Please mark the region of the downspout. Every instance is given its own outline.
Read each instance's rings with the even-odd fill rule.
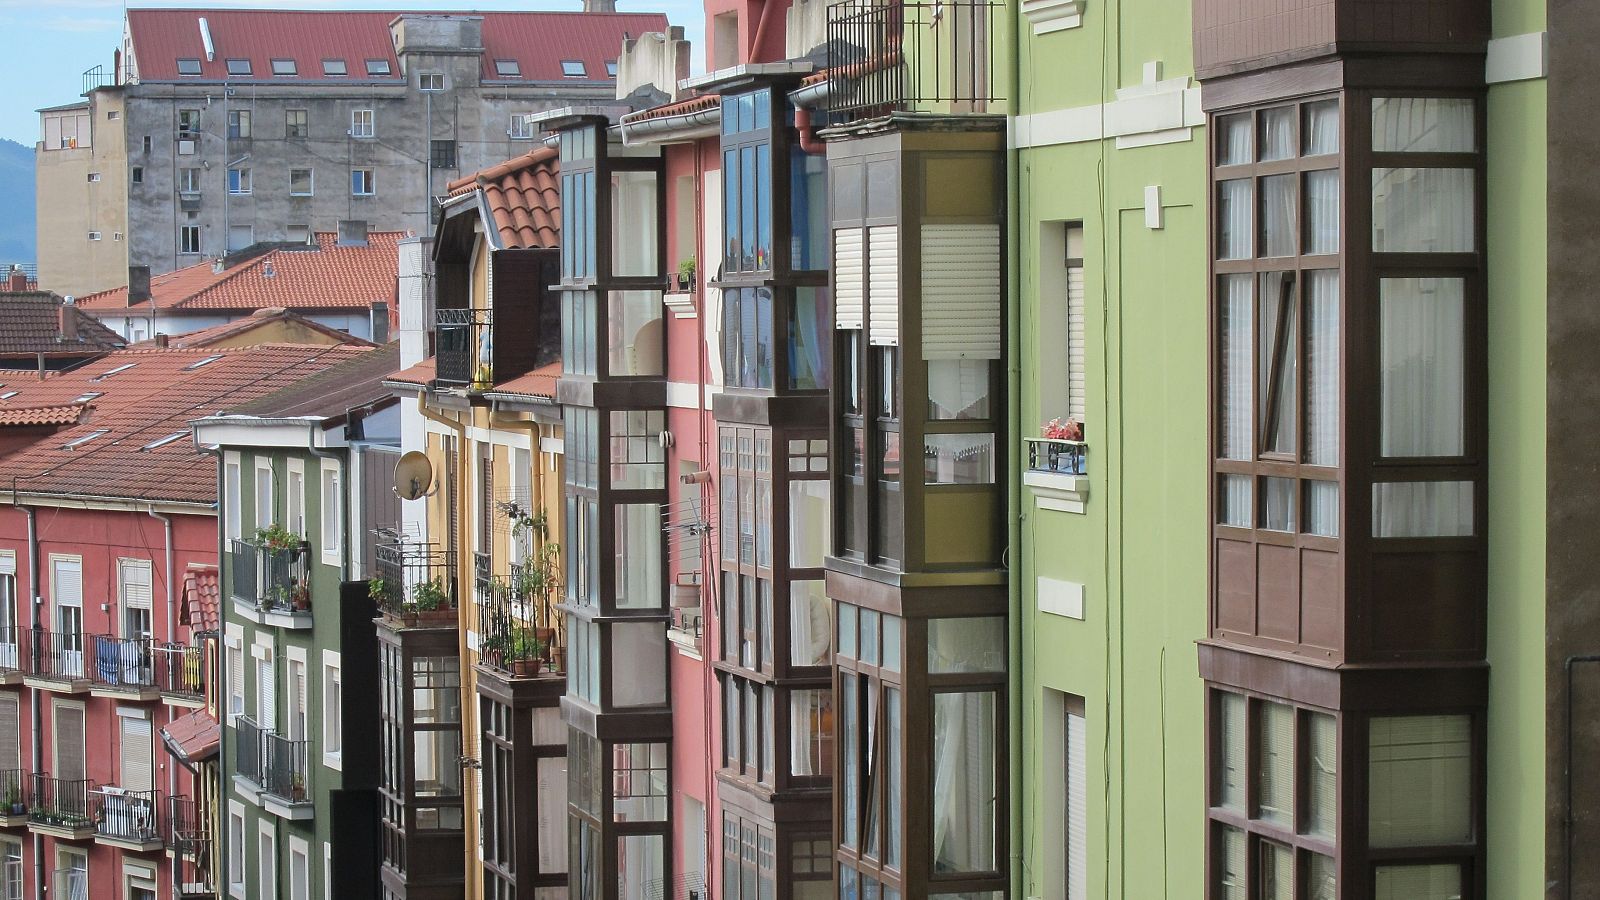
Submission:
[[[32,620],[34,633],[39,627],[39,616],[42,600],[40,589],[39,560],[39,544],[35,510],[30,506],[17,506],[16,488],[14,479],[13,484],[13,506],[22,510],[26,517],[27,527],[29,582],[29,595],[32,599]],[[32,771],[36,773],[42,771],[43,750],[42,731],[42,717],[39,692],[30,690]],[[34,831],[32,843],[34,863],[34,881],[33,900],[42,900],[45,884],[45,869],[43,836]],[[37,652],[30,642],[29,652]]]
[[[427,421],[431,421],[448,429],[454,433],[457,443],[458,462],[464,449],[466,425],[453,421],[429,409],[425,401],[425,392],[419,391],[417,397],[417,411]],[[456,501],[465,495],[465,483],[467,466],[463,464],[456,467],[456,483],[449,486],[452,493],[452,503],[446,505],[446,513],[450,512],[450,506],[456,505],[455,515],[461,515],[461,510]],[[458,658],[464,662],[469,659],[469,649],[467,645],[467,628],[457,628],[458,642]],[[457,596],[458,609],[466,607]],[[458,573],[463,560],[456,558]],[[456,533],[461,535],[466,529],[457,528]],[[447,535],[451,529],[448,522],[446,528]],[[453,553],[457,548],[452,547],[448,550]],[[424,447],[426,447],[426,437],[424,433]],[[458,576],[458,590],[460,580]]]
[[[147,514],[162,523],[164,532],[166,615],[165,639],[169,649],[162,652],[170,652],[170,648],[176,644],[176,602],[174,590],[175,570],[175,559],[172,518],[155,511],[154,504],[147,504]],[[163,766],[166,770],[167,795],[169,799],[177,795],[177,769],[163,758]],[[176,866],[172,873],[173,877],[172,893],[175,898],[178,894],[178,886],[176,882],[177,871]],[[167,725],[171,724],[174,718],[170,705],[167,709]]]
[[[795,126],[798,137],[798,143],[802,151],[809,154],[826,155],[826,143],[817,137],[816,128],[812,122],[811,111],[809,107],[801,106],[795,106]]]
[[[1025,810],[1022,800],[1029,796],[1026,791],[1024,710],[1030,706],[1022,694],[1026,685],[1022,619],[1022,503],[1020,476],[1013,465],[1006,478],[1007,520],[1009,641],[1008,681],[1009,745],[1009,788],[1013,799],[1009,816],[1011,857],[1009,880],[1021,897],[1033,893],[1022,881],[1026,867],[1022,820]],[[1019,151],[1009,139],[1005,152],[1006,186],[1007,296],[1017,302],[1008,304],[1006,381],[1009,436],[1020,435],[1021,411],[1021,273],[1020,252],[1022,245]],[[1009,100],[1005,101],[1009,136],[1017,115],[1021,80],[1020,45],[1017,26],[1007,15],[1004,45],[1010,64]],[[1014,450],[1009,457],[1019,459]]]
[[[222,594],[219,598],[217,633],[215,637],[209,701],[213,704],[213,714],[218,724],[218,744],[216,767],[219,777],[204,812],[213,830],[209,863],[212,873],[223,873],[222,862],[226,858],[227,849],[224,845],[228,830],[223,827],[219,807],[226,792],[222,785],[222,774],[225,770],[227,755],[227,727],[229,714],[225,668],[228,650],[225,622],[226,608]],[[229,510],[227,506],[225,458],[220,448],[208,449],[200,444],[196,434],[194,443],[197,453],[214,455],[216,462],[216,482],[219,486],[217,498],[217,569],[220,593],[229,590],[222,580],[226,546],[226,526]],[[201,789],[198,783],[195,790],[197,816],[201,811],[200,805]]]

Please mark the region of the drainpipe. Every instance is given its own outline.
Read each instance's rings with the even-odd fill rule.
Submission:
[[[176,643],[176,602],[174,590],[175,570],[175,559],[172,518],[156,511],[153,504],[147,504],[147,514],[162,523],[164,532],[166,616],[165,640],[169,648]],[[177,794],[177,768],[164,759],[163,766],[166,771],[166,795],[169,799]],[[167,707],[167,719],[169,726],[174,718],[172,710]],[[173,895],[177,896],[177,885],[173,884]],[[178,876],[177,867],[173,867],[173,877]],[[150,659],[155,659],[153,652]]]
[[[1009,817],[1011,856],[1009,863],[1010,883],[1017,886],[1017,893],[1025,897],[1033,892],[1022,881],[1026,869],[1022,822],[1024,811],[1023,798],[1029,797],[1022,749],[1025,741],[1024,710],[1030,708],[1022,693],[1026,685],[1022,619],[1023,587],[1020,580],[1024,569],[1020,556],[1023,546],[1021,477],[1013,465],[1006,478],[1007,505],[1012,514],[1007,516],[1009,644],[1008,684],[1010,745],[1009,786],[1013,800]],[[1006,371],[1008,437],[1020,434],[1021,412],[1020,350],[1022,345],[1021,310],[1021,272],[1022,224],[1020,220],[1020,154],[1008,140],[1005,152],[1007,257],[1007,297],[1017,299],[1015,304],[1008,303],[1007,330],[1008,357]],[[1005,29],[1003,43],[1011,64],[1006,103],[1008,134],[1017,114],[1021,79],[1019,31],[1014,24]],[[1019,459],[1014,451],[1010,458]]]
[[[809,154],[826,155],[826,143],[817,137],[816,129],[812,121],[810,108],[802,106],[795,106],[795,126],[798,137],[798,143],[802,151]]]
[[[13,506],[22,510],[26,517],[27,527],[29,582],[29,595],[32,599],[32,621],[35,634],[39,625],[39,613],[42,602],[40,590],[39,557],[39,543],[35,509],[30,506],[17,506],[15,480],[13,486]],[[41,707],[37,691],[30,691],[32,772],[37,773],[42,770],[43,751]],[[45,888],[45,870],[43,837],[34,832],[32,842],[35,875],[33,894],[34,900],[42,900]],[[36,652],[31,645],[28,652]]]
[[[466,425],[452,420],[429,409],[426,404],[424,391],[417,394],[417,411],[427,421],[431,421],[452,431],[455,436],[458,461],[463,461]],[[456,467],[456,483],[450,486],[453,502],[465,495],[465,485],[468,466],[462,463]],[[467,628],[458,628],[458,658],[464,662],[470,658],[467,643]],[[458,574],[464,561],[458,556],[456,562]],[[465,606],[458,595],[458,609]],[[451,547],[448,552],[457,552],[457,548]],[[458,591],[461,579],[457,576]],[[456,512],[457,516],[461,512],[458,505]],[[450,529],[448,522],[446,528],[447,535]],[[426,447],[426,437],[424,433],[424,447]],[[465,529],[457,529],[458,535]],[[449,511],[448,504],[445,511]]]
[[[781,0],[765,0],[755,34],[746,56],[747,60],[751,62],[759,62],[757,58],[760,54],[762,41],[767,32],[770,20],[774,10],[779,4]]]

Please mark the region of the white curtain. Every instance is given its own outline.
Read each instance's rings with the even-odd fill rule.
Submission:
[[[1251,115],[1247,113],[1217,118],[1217,124],[1221,134],[1217,149],[1219,166],[1246,164],[1252,161],[1252,132]]]
[[[1385,278],[1380,283],[1380,453],[1386,457],[1418,457],[1459,456],[1464,452],[1464,287],[1461,278]]]
[[[1270,257],[1294,256],[1297,252],[1296,175],[1275,175],[1261,179],[1262,195],[1262,248],[1259,255]]]
[[[1373,229],[1373,251],[1378,252],[1472,252],[1475,248],[1475,174],[1472,169],[1458,168],[1375,168],[1372,173]]]
[[[1265,507],[1261,527],[1270,530],[1286,532],[1293,532],[1297,530],[1295,511],[1295,492],[1297,483],[1295,479],[1287,478],[1264,478],[1263,483]]]
[[[1251,459],[1251,357],[1253,340],[1252,311],[1253,275],[1226,275],[1222,277],[1221,291],[1220,330],[1222,366],[1220,386],[1223,400],[1221,453],[1224,458],[1238,460]]]
[[[1339,106],[1337,100],[1328,100],[1304,105],[1304,122],[1303,153],[1307,156],[1323,155],[1335,153],[1339,150]]]
[[[1339,182],[1337,170],[1330,169],[1307,172],[1305,178],[1307,227],[1305,254],[1330,254],[1339,252]]]
[[[797,776],[830,776],[832,767],[831,744],[832,735],[827,731],[832,719],[832,696],[828,690],[805,690],[792,692],[790,701],[791,773]]]
[[[934,777],[933,781],[934,873],[981,872],[995,869],[996,726],[995,695],[991,692],[947,692],[934,695]]]
[[[1372,105],[1372,134],[1373,150],[1380,152],[1471,152],[1475,149],[1474,108],[1472,99],[1427,97],[1423,98],[1374,98]]]
[[[1296,154],[1294,139],[1294,125],[1295,107],[1287,106],[1263,111],[1260,115],[1261,134],[1258,146],[1260,160],[1265,161],[1293,158]]]
[[[791,630],[791,664],[803,666],[827,665],[829,661],[829,643],[831,631],[831,602],[825,595],[823,583],[820,579],[791,582],[790,610]]]
[[[1260,303],[1259,389],[1262,395],[1260,409],[1263,451],[1294,452],[1297,427],[1298,302],[1292,272],[1269,272],[1259,275]]]
[[[1339,391],[1339,276],[1337,270],[1314,270],[1306,273],[1306,316],[1307,338],[1306,393],[1306,462],[1313,465],[1333,466],[1338,464]]]
[[[1375,900],[1460,900],[1463,896],[1461,882],[1461,867],[1457,864],[1394,865],[1380,866],[1376,869],[1376,883]]]
[[[1248,179],[1238,179],[1218,182],[1218,257],[1222,259],[1239,259],[1248,258],[1252,255],[1251,242],[1253,223],[1252,195],[1252,182]]]
[[[1380,538],[1466,536],[1473,535],[1473,483],[1465,481],[1437,481],[1433,482],[1386,482],[1373,484],[1373,536]]]
[[[1334,537],[1338,535],[1338,504],[1339,490],[1337,482],[1308,480],[1304,482],[1306,486],[1304,518],[1306,533]]]

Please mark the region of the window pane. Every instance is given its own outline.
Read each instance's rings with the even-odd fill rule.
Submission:
[[[1217,837],[1216,854],[1217,900],[1245,900],[1247,864],[1246,853],[1246,837],[1242,831],[1229,827],[1219,827],[1216,832]]]
[[[995,476],[994,434],[928,434],[924,436],[925,452],[925,484],[992,484]]]
[[[658,376],[664,374],[664,327],[662,323],[662,306],[659,291],[608,291],[609,374],[613,376]]]
[[[1434,864],[1430,865],[1399,865],[1379,866],[1376,871],[1376,883],[1375,900],[1458,900],[1463,896],[1460,865],[1452,864]]]
[[[1474,107],[1471,98],[1374,98],[1372,102],[1372,134],[1373,150],[1381,152],[1472,152],[1475,148]]]
[[[1246,796],[1244,776],[1246,745],[1246,700],[1241,695],[1230,693],[1218,693],[1216,730],[1218,751],[1218,770],[1216,774],[1216,792],[1215,805],[1234,810],[1243,810]]]
[[[1373,485],[1373,536],[1385,538],[1412,537],[1469,536],[1473,534],[1473,486],[1471,482],[1407,482],[1377,483]]]
[[[842,656],[853,658],[857,656],[857,628],[858,616],[856,607],[842,604],[839,608],[840,616],[838,624],[838,653]]]
[[[618,838],[618,900],[650,900],[659,894],[665,868],[664,849],[665,838],[661,835],[625,835]]]
[[[667,820],[667,781],[668,761],[666,745],[661,743],[618,743],[612,748],[613,774],[611,782],[614,822],[661,822]]]
[[[1335,719],[1330,715],[1314,713],[1308,715],[1307,760],[1307,807],[1305,819],[1305,831],[1333,840],[1334,836],[1338,801],[1337,788],[1337,728]]]
[[[1297,253],[1296,214],[1296,186],[1297,176],[1291,174],[1266,177],[1261,179],[1261,244],[1259,255],[1267,257],[1293,256]]]
[[[1259,160],[1267,161],[1293,158],[1296,154],[1296,146],[1294,138],[1295,107],[1281,107],[1262,111],[1259,117],[1260,138],[1258,144]]]
[[[789,388],[796,390],[826,390],[830,385],[830,350],[827,339],[832,332],[832,308],[828,300],[827,288],[818,287],[796,287],[794,291],[794,301],[791,307],[788,328],[788,360]]]
[[[1380,281],[1380,349],[1381,385],[1380,453],[1386,457],[1459,456],[1464,454],[1465,300],[1462,278],[1385,278]]]
[[[885,614],[882,620],[881,630],[883,643],[880,666],[886,671],[895,672],[901,671],[901,653],[903,620],[897,616]]]
[[[1293,852],[1287,847],[1268,841],[1262,841],[1260,845],[1260,887],[1256,895],[1263,900],[1293,900]]]
[[[1261,703],[1258,742],[1258,794],[1260,818],[1278,825],[1291,826],[1293,821],[1294,795],[1294,724],[1295,714],[1292,707],[1276,703]]]
[[[666,676],[665,626],[659,622],[617,623],[612,625],[612,705],[619,707],[654,705],[665,702]],[[600,652],[597,646],[591,651],[598,657]]]
[[[619,608],[632,609],[658,608],[663,604],[661,511],[660,504],[627,504],[615,506],[615,582],[616,604]]]
[[[1336,481],[1305,481],[1303,527],[1307,533],[1332,537],[1338,536],[1338,509],[1339,487]]]
[[[1339,276],[1336,270],[1313,270],[1306,273],[1306,400],[1305,461],[1313,465],[1334,466],[1338,464],[1339,393]]]
[[[828,265],[828,205],[825,155],[804,152],[797,144],[791,145],[790,181],[791,251],[791,267],[797,270],[813,270],[826,269]]]
[[[447,730],[443,731],[418,731],[413,734],[413,791],[417,797],[455,797],[461,794],[461,737],[459,731]]]
[[[1305,173],[1305,187],[1306,245],[1304,250],[1305,254],[1330,254],[1338,252],[1340,228],[1339,209],[1339,178],[1337,170],[1322,170]]]
[[[1308,853],[1305,857],[1306,900],[1338,900],[1336,872],[1332,858],[1314,853]]]
[[[1216,122],[1218,141],[1216,151],[1218,166],[1246,164],[1252,161],[1252,118],[1249,113],[1217,117]]]
[[[1252,504],[1252,477],[1247,475],[1227,474],[1221,476],[1218,499],[1219,503],[1218,518],[1219,524],[1247,528],[1252,527],[1254,519]]]
[[[790,754],[792,775],[830,777],[832,773],[832,724],[833,720],[832,693],[827,689],[813,690],[796,690],[790,694]]]
[[[654,172],[640,171],[616,171],[612,173],[612,192],[613,274],[619,276],[649,276],[659,274],[658,251],[657,180]]]
[[[663,487],[665,476],[664,451],[661,445],[660,434],[665,428],[665,413],[659,410],[613,410],[610,414],[610,483],[612,487],[622,489],[659,489]]]
[[[1373,847],[1429,846],[1469,841],[1472,837],[1471,718],[1465,715],[1377,717],[1370,720],[1369,841]],[[1430,893],[1398,893],[1394,897],[1435,896]]]
[[[1337,152],[1339,148],[1339,109],[1337,100],[1327,100],[1305,104],[1302,131],[1303,154],[1307,156],[1325,155]]]
[[[825,595],[823,582],[819,580],[791,581],[790,616],[791,664],[797,666],[816,666],[828,664],[831,601]]]
[[[1372,171],[1373,247],[1374,252],[1472,252],[1475,248],[1475,172],[1471,169],[1406,168],[1379,168]]]
[[[1297,529],[1294,496],[1296,483],[1295,479],[1270,477],[1263,479],[1263,488],[1265,507],[1261,528],[1275,531],[1292,532]]]
[[[1005,619],[1000,617],[932,619],[928,621],[928,669],[929,673],[1000,672],[1005,670]]]
[[[1261,401],[1262,452],[1294,453],[1297,430],[1297,363],[1299,347],[1297,321],[1298,302],[1294,274],[1286,272],[1270,272],[1260,275],[1260,327],[1259,364]]]
[[[985,872],[995,870],[997,728],[996,699],[994,692],[935,693],[933,700],[933,851],[934,873]]]
[[[789,514],[790,530],[789,564],[795,568],[821,568],[827,548],[829,529],[829,484],[822,480],[798,480],[789,482]]]
[[[840,674],[840,690],[842,701],[840,738],[844,755],[841,775],[842,779],[842,845],[846,847],[857,847],[859,840],[859,817],[861,797],[859,737],[857,723],[859,709],[858,676],[846,672]]]
[[[985,419],[991,416],[990,388],[994,362],[986,359],[935,359],[927,361],[928,392],[929,398],[927,418],[931,420]]]
[[[1246,460],[1251,458],[1252,351],[1254,330],[1252,309],[1254,278],[1250,275],[1223,275],[1219,287],[1220,374],[1221,428],[1220,455],[1226,459]]]
[[[1218,243],[1217,254],[1219,259],[1242,259],[1251,257],[1251,240],[1253,224],[1252,185],[1248,178],[1218,182]]]
[[[901,811],[904,793],[902,756],[903,752],[903,727],[901,692],[892,688],[884,688],[885,701],[886,741],[884,760],[887,800],[886,818],[887,822],[884,861],[886,865],[899,867],[902,861],[904,837]]]

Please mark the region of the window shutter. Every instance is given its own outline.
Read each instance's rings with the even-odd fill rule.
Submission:
[[[1065,736],[1066,748],[1066,864],[1067,900],[1087,900],[1086,813],[1086,736],[1085,719],[1082,714],[1069,711],[1066,716]]]
[[[16,559],[15,556],[7,554],[0,554],[0,575],[15,575],[17,571]]]
[[[864,317],[864,261],[863,228],[845,228],[836,230],[834,234],[834,261],[836,274],[835,297],[835,327],[840,330],[862,330]]]
[[[321,474],[321,528],[320,543],[325,555],[341,547],[341,501],[338,471],[324,469]]]
[[[76,560],[56,560],[54,564],[55,582],[55,597],[57,605],[82,607],[82,589],[81,562]]]
[[[289,736],[291,740],[302,740],[307,738],[306,717],[306,678],[305,665],[297,660],[290,660],[291,698],[290,721],[288,722]]]
[[[1068,416],[1080,422],[1084,422],[1086,389],[1085,358],[1085,315],[1084,270],[1082,266],[1068,266],[1067,271],[1067,312]]]
[[[275,673],[271,659],[257,660],[257,711],[256,720],[263,728],[270,729],[275,728]]]
[[[152,725],[149,719],[121,716],[119,720],[121,725],[120,745],[121,757],[121,775],[120,786],[129,791],[147,791],[153,789],[152,736]]]
[[[258,527],[268,527],[273,524],[274,517],[273,504],[273,476],[271,468],[258,466],[255,471],[256,477],[256,513],[255,520]]]
[[[0,697],[0,767],[7,769],[21,769],[19,698],[12,693]]]
[[[152,604],[151,567],[141,562],[130,561],[121,564],[120,571],[123,595],[122,600],[125,608],[150,609]]]
[[[879,226],[868,229],[867,280],[869,310],[869,344],[883,346],[897,346],[899,327],[899,235],[897,226]]]
[[[922,325],[923,358],[927,360],[944,359],[1000,359],[1003,343],[1001,324],[1001,253],[999,225],[989,224],[924,224],[921,235]]]
[[[227,537],[231,539],[242,537],[241,492],[241,469],[237,462],[230,462],[225,465],[225,477],[224,496]]]
[[[230,705],[229,712],[236,715],[244,713],[245,682],[244,677],[244,654],[241,648],[232,647],[228,649],[229,663],[229,685]]]
[[[54,711],[55,769],[54,775],[58,778],[71,781],[85,779],[84,741],[84,712],[79,706],[56,706]]]
[[[298,534],[304,534],[304,472],[289,470],[286,501],[287,510],[285,527]]]

